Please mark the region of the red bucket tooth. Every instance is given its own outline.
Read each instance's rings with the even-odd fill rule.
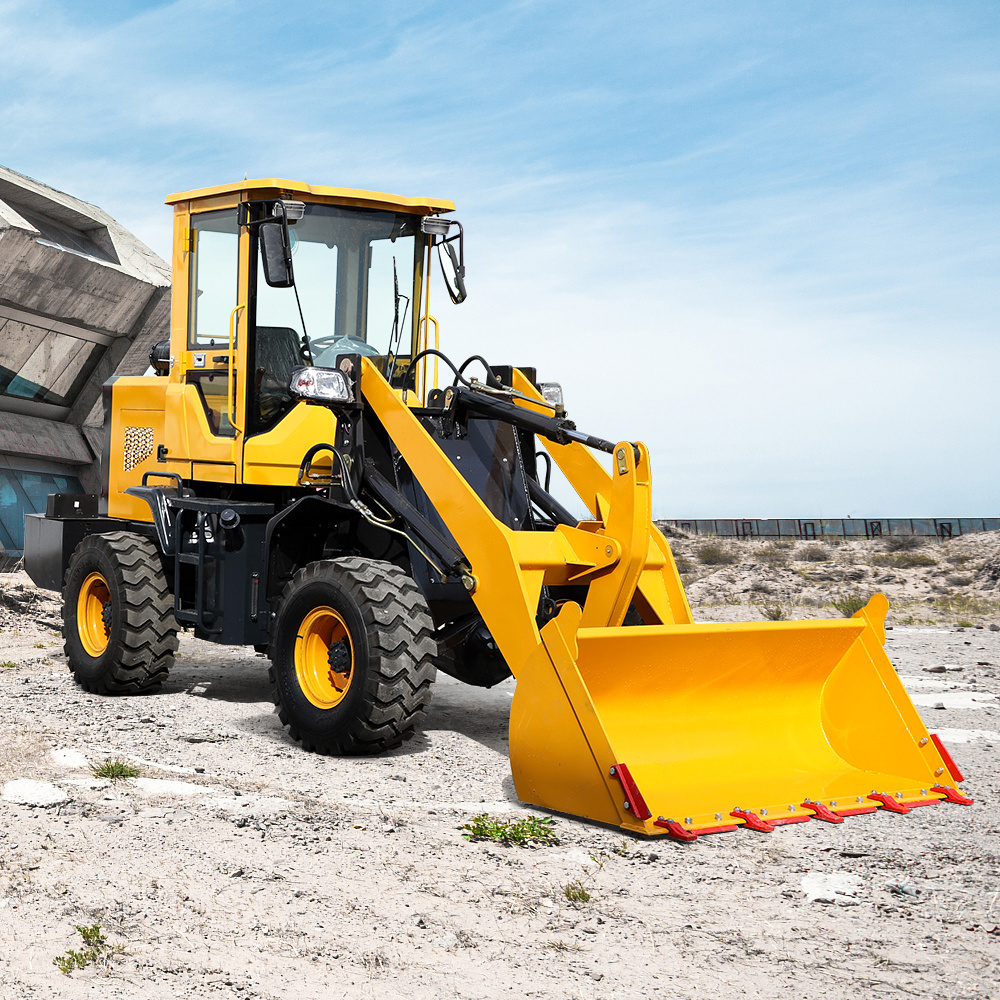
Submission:
[[[672,819],[667,819],[660,817],[654,822],[654,826],[665,829],[670,837],[685,842],[693,842],[698,839],[698,835],[693,832],[686,829],[678,822]]]
[[[814,814],[813,818],[826,822],[838,824],[844,821],[843,817],[835,813],[828,807],[819,802],[805,799],[801,807],[812,810]]]
[[[886,793],[874,792],[868,796],[869,799],[880,802],[885,809],[892,812],[902,814],[908,813],[911,811],[909,807],[899,802],[892,796]]]
[[[967,805],[974,804],[974,800],[963,795],[956,789],[949,786],[938,785],[934,785],[931,790],[943,794],[946,801],[958,804]]]
[[[750,811],[737,808],[730,813],[732,817],[744,820],[746,828],[760,832],[769,833],[774,831],[774,827],[769,823],[756,814]]]

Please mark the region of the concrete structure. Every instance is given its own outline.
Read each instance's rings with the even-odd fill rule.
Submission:
[[[103,442],[102,383],[113,374],[143,374],[152,344],[169,336],[170,267],[101,209],[0,166],[0,555],[21,552],[24,514],[44,511],[46,494],[57,492],[99,492],[99,458]]]

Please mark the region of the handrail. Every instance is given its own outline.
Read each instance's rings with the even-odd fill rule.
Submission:
[[[236,420],[235,361],[235,321],[238,311],[246,309],[246,302],[238,305],[230,313],[229,330],[228,372],[227,397],[227,415],[234,432],[233,448],[235,452],[236,435],[243,435],[244,427],[239,425]],[[232,459],[235,464],[236,459],[235,453]]]

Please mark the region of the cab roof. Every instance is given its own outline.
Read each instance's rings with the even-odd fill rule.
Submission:
[[[301,195],[324,201],[361,207],[393,208],[423,214],[455,211],[454,203],[445,199],[411,198],[385,193],[354,189],[312,185],[286,179],[268,178],[264,179],[254,179],[172,194],[165,199],[166,204],[173,205],[183,202],[194,202],[234,195],[241,201],[245,195],[249,198],[279,197],[285,195]]]

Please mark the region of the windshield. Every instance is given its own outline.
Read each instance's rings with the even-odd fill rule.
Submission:
[[[349,353],[384,356],[389,353],[409,355],[417,310],[410,301],[414,293],[415,275],[419,274],[424,244],[418,215],[307,204],[304,217],[289,225],[295,288],[272,288],[265,283],[258,254],[256,325],[261,328],[292,330],[307,337],[314,365],[332,366],[338,354]],[[396,325],[397,310],[399,342],[390,344]],[[301,318],[296,300],[296,289],[301,303]]]

